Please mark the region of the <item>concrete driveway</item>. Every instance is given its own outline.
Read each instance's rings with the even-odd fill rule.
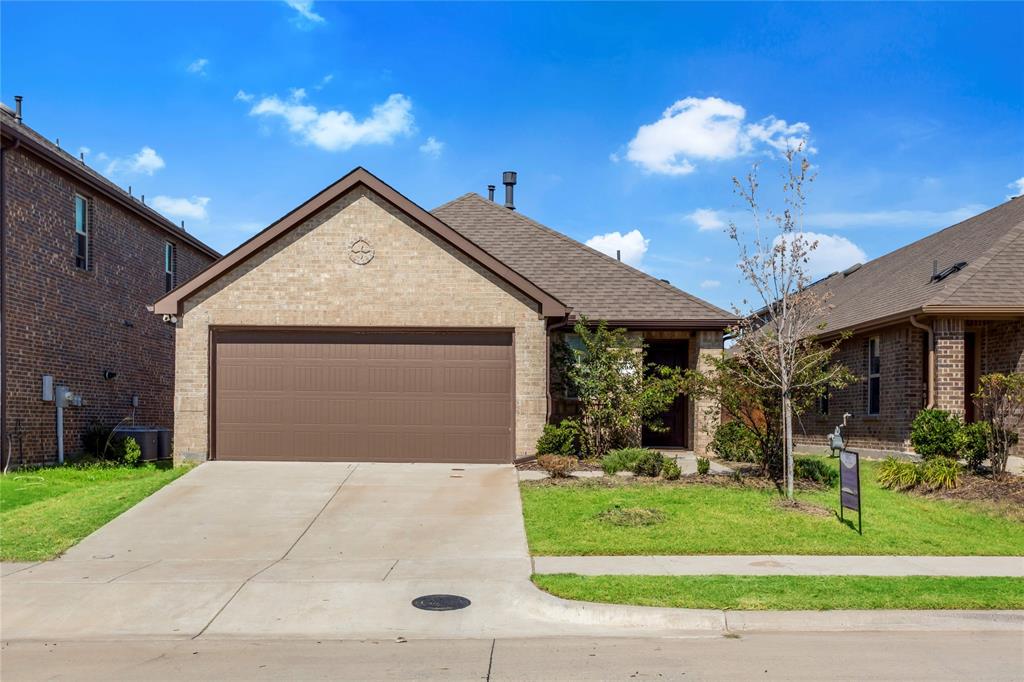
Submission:
[[[209,462],[172,483],[82,541],[57,560],[23,568],[2,578],[2,638],[6,639],[66,639],[144,637],[483,637],[581,633],[593,635],[594,606],[575,606],[539,592],[529,581],[531,566],[524,531],[515,470],[511,466],[485,465]],[[445,592],[468,597],[473,605],[461,611],[425,612],[410,606],[414,597]],[[601,628],[617,632],[640,624],[679,628],[679,614],[651,621],[648,608],[636,620],[620,613]],[[686,627],[721,627],[721,614],[691,615],[686,615]]]

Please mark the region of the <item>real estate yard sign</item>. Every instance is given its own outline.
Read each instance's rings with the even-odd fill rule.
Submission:
[[[840,518],[844,520],[844,509],[856,510],[858,515],[858,533],[862,534],[860,488],[859,465],[859,454],[853,451],[843,450],[840,454]]]

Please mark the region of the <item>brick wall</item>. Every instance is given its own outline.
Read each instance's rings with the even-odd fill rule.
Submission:
[[[965,413],[965,343],[964,339],[965,329],[964,320],[957,318],[936,319],[933,325],[936,347],[936,402],[935,407],[963,417]]]
[[[140,397],[136,423],[169,427],[173,424],[173,330],[145,308],[164,293],[163,251],[166,240],[175,241],[178,252],[178,280],[184,282],[212,260],[182,240],[110,203],[69,176],[20,149],[4,151],[5,232],[3,313],[6,348],[5,432],[20,435],[24,458],[33,464],[56,462],[55,404],[41,401],[41,376],[46,374],[84,396],[86,406],[65,410],[65,451],[72,455],[82,451],[82,433],[93,420],[109,426],[130,413],[132,394]],[[75,192],[91,199],[90,270],[76,269],[74,256]],[[117,378],[104,380],[103,371],[117,372]]]
[[[1024,372],[1024,320],[1010,320],[986,323],[980,340],[981,354],[981,374],[995,373]]]
[[[799,416],[794,422],[795,442],[805,448],[825,449],[828,436],[841,421],[845,411],[853,415],[846,430],[847,440],[852,449],[908,449],[910,425],[917,413],[927,402],[926,377],[926,333],[906,323],[855,336],[843,342],[835,356],[835,361],[844,364],[859,379],[851,385],[830,395],[828,415],[822,415],[817,409]],[[878,416],[868,415],[868,340],[878,336],[880,352],[880,407]]]
[[[547,414],[547,351],[545,322],[539,315],[536,304],[366,190],[354,190],[185,302],[185,312],[179,319],[176,337],[177,359],[175,417],[175,459],[205,459],[208,453],[209,327],[221,325],[360,327],[454,327],[511,328],[515,330],[516,456],[532,454]],[[365,239],[375,251],[372,261],[358,266],[347,257],[350,244],[358,238]]]

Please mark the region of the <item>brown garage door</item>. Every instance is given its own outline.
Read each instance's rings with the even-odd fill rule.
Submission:
[[[429,332],[220,331],[215,335],[214,420],[213,456],[221,460],[508,462],[512,461],[513,385],[511,332]]]

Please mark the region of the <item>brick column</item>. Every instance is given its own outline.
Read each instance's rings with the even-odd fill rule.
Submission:
[[[699,456],[706,456],[709,451],[709,446],[714,433],[720,421],[720,412],[717,401],[713,399],[690,400],[691,408],[689,420],[692,446],[694,453]],[[700,331],[695,333],[691,339],[690,354],[690,367],[702,372],[710,370],[710,360],[714,357],[720,357],[724,352],[722,331]]]
[[[965,359],[964,320],[956,318],[940,318],[935,321],[936,357],[937,364],[936,379],[936,408],[964,417],[965,412],[964,394],[965,388]]]

